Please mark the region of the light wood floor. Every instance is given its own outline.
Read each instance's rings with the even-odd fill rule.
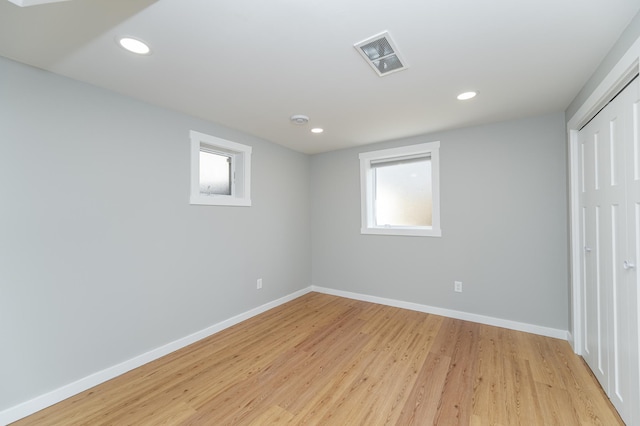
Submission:
[[[573,354],[567,342],[468,322],[315,293],[306,295],[69,399],[16,423],[22,425],[268,425],[276,424],[369,425],[393,424],[400,425],[619,425],[623,424],[582,360]]]

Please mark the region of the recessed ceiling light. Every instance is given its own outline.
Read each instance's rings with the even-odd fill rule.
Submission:
[[[468,100],[474,98],[477,94],[477,92],[473,91],[468,91],[470,92],[465,92],[458,95],[457,98],[459,100]]]
[[[318,134],[323,132],[323,129],[321,128],[313,128],[312,127],[311,132]]]
[[[147,55],[151,53],[150,47],[144,42],[138,39],[130,37],[121,37],[118,41],[119,45],[130,52],[142,55]]]
[[[68,0],[8,0],[15,4],[21,7],[25,7],[50,3],[54,3],[59,2],[66,1]]]

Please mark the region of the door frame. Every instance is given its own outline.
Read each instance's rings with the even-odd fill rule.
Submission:
[[[569,342],[576,354],[582,355],[582,308],[581,301],[583,296],[581,287],[582,275],[581,265],[584,252],[580,242],[580,233],[579,186],[580,181],[579,170],[579,160],[578,131],[593,117],[638,73],[640,60],[640,38],[638,38],[567,123],[568,159],[569,207],[569,218],[570,224],[569,235],[570,257],[571,321],[569,336]]]

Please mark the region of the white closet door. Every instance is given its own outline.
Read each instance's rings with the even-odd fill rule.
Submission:
[[[580,133],[580,140],[583,163],[583,181],[581,203],[584,220],[583,227],[584,233],[583,238],[585,251],[584,262],[585,271],[583,287],[585,320],[584,329],[584,357],[605,390],[610,387],[610,378],[609,371],[610,357],[609,330],[611,326],[610,310],[611,294],[610,289],[612,241],[612,203],[620,203],[616,198],[623,198],[618,189],[611,182],[611,158],[608,110],[600,113]]]
[[[583,357],[597,378],[603,385],[607,384],[608,354],[604,340],[606,335],[607,324],[606,305],[604,299],[606,295],[601,286],[600,257],[600,241],[599,237],[600,209],[593,200],[589,200],[582,207],[582,222],[584,255],[583,262],[583,306],[582,311],[586,313],[582,329],[584,333],[583,340]]]
[[[585,248],[583,259],[583,303],[584,322],[583,351],[584,357],[624,420],[630,425],[640,421],[640,391],[638,331],[638,275],[636,271],[640,225],[640,177],[638,167],[638,82],[636,81],[623,91],[580,132],[579,141],[581,152],[581,217],[582,241]]]

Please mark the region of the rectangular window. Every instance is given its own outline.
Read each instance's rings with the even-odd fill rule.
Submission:
[[[251,206],[250,189],[251,147],[194,131],[191,131],[191,193],[190,204],[240,206]]]
[[[430,236],[441,236],[439,222],[439,142],[422,144],[364,153],[360,154],[362,203],[362,234]]]

